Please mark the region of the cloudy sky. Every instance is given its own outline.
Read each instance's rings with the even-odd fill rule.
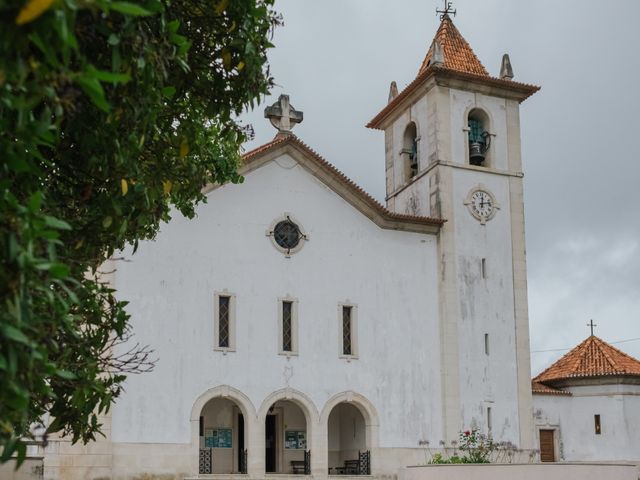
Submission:
[[[490,73],[497,76],[502,53],[509,53],[517,80],[543,86],[541,91],[522,105],[521,118],[525,187],[525,200],[532,362],[533,373],[537,373],[566,351],[545,351],[575,346],[590,334],[586,324],[591,318],[597,323],[596,334],[610,342],[635,339],[614,345],[640,359],[640,124],[640,1],[550,0],[456,0],[454,22]],[[434,11],[442,2],[434,0],[278,0],[276,9],[283,14],[285,25],[277,31],[269,61],[278,86],[266,102],[244,118],[255,127],[256,137],[247,149],[271,140],[275,132],[263,116],[264,105],[273,103],[280,93],[289,93],[292,105],[304,112],[304,122],[295,128],[296,134],[380,201],[384,202],[384,160],[383,133],[363,127],[385,105],[390,81],[395,80],[401,89],[412,81],[440,22]]]

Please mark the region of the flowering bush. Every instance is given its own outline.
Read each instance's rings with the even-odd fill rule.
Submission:
[[[492,438],[479,432],[477,428],[460,432],[458,442],[453,441],[452,445],[454,449],[453,455],[449,457],[444,456],[440,453],[435,453],[428,463],[433,464],[451,464],[474,463],[490,463],[490,455],[497,449],[498,445],[493,442]],[[456,453],[456,447],[460,449],[464,453],[460,455]]]
[[[490,436],[480,433],[475,427],[474,429],[461,432],[459,438],[460,449],[466,452],[467,463],[490,463],[489,457],[497,447]]]

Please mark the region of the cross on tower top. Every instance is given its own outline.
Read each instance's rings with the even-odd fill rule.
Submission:
[[[444,10],[442,10],[436,9],[436,14],[440,14],[440,20],[443,20],[445,16],[448,16],[451,12],[455,17],[457,10],[452,8],[452,1],[444,0]]]
[[[266,107],[264,112],[265,118],[269,118],[270,122],[278,131],[278,135],[289,135],[294,125],[303,121],[303,112],[295,110],[295,109],[289,102],[289,95],[282,94],[274,104],[268,107]]]
[[[589,320],[591,321],[586,325],[590,327],[591,332],[591,336],[593,336],[593,329],[598,325],[593,323],[593,320]]]

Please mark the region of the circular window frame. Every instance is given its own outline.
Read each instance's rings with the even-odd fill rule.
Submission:
[[[266,236],[270,237],[272,245],[287,258],[301,250],[306,242],[309,241],[309,235],[299,221],[289,213],[285,212],[284,214],[273,221],[266,232]],[[282,222],[286,222],[290,222],[296,226],[300,234],[299,241],[295,247],[291,248],[286,248],[278,244],[275,238],[274,232],[277,225]]]

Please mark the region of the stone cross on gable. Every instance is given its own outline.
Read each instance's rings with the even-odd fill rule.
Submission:
[[[264,112],[265,118],[269,118],[272,125],[278,130],[278,134],[289,134],[295,124],[302,122],[303,118],[303,112],[295,110],[293,106],[289,104],[289,96],[282,94],[274,104],[266,108]]]

